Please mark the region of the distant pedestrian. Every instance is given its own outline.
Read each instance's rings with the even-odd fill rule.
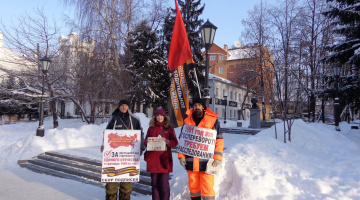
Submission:
[[[129,102],[123,99],[119,101],[119,106],[112,114],[112,118],[106,128],[106,129],[125,130],[141,130],[141,145],[140,154],[141,156],[144,149],[143,142],[143,134],[140,122],[136,116],[129,113]],[[130,196],[132,189],[132,182],[122,182],[118,183],[114,182],[110,182],[105,184],[106,194],[106,200],[117,200],[118,189],[119,191],[119,200],[130,200]],[[102,152],[104,147],[102,145],[101,152]]]
[[[149,137],[160,137],[165,138],[167,149],[164,151],[146,151],[145,156],[145,160],[147,163],[147,172],[151,173],[152,199],[153,200],[169,200],[170,196],[169,173],[173,171],[173,161],[171,148],[176,147],[178,143],[174,129],[170,124],[170,119],[167,117],[164,109],[158,109],[155,113],[154,117],[150,122],[150,126],[148,130],[144,141],[144,145],[147,146]]]
[[[345,121],[348,121],[346,122],[350,123],[350,109],[349,104],[346,108],[346,112]]]

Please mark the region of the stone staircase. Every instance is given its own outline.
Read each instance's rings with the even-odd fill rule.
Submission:
[[[221,128],[222,133],[234,134],[251,135],[255,135],[263,129],[253,129],[237,128]]]
[[[91,184],[97,186],[104,187],[105,183],[100,183],[101,175],[101,161],[64,153],[60,152],[56,152],[47,152],[43,153],[32,159],[28,160],[22,160],[18,161],[19,165],[30,170],[35,172],[40,173],[46,174],[58,177],[70,179],[88,184]],[[144,171],[140,171],[140,182],[133,182],[133,190],[132,194],[137,193],[145,195],[151,195],[151,182],[150,173]]]

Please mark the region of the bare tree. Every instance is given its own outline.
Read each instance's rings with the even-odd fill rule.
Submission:
[[[245,29],[242,34],[243,38],[244,38],[250,42],[258,44],[259,53],[253,54],[253,58],[257,60],[256,66],[254,70],[256,71],[260,80],[260,90],[261,94],[262,110],[263,120],[265,120],[265,99],[270,100],[272,95],[272,66],[270,63],[272,57],[271,53],[267,51],[266,45],[268,45],[272,36],[270,24],[269,20],[269,13],[267,9],[267,5],[261,0],[259,5],[254,6],[254,9],[248,12],[248,18],[242,21],[242,23]],[[268,90],[270,92],[264,92]]]
[[[115,1],[99,0],[101,1],[93,0],[65,0],[64,3],[69,6],[76,5],[76,12],[79,20],[75,22],[74,26],[78,28],[82,37],[88,37],[97,40],[98,44],[103,46],[105,52],[108,52],[109,59],[109,63],[114,68],[121,70],[120,54],[122,50],[124,42],[129,32],[141,18],[143,13],[143,9],[145,5],[142,0],[127,0]]]
[[[274,60],[275,91],[276,99],[280,104],[280,108],[284,122],[284,144],[287,140],[291,141],[291,126],[293,122],[292,120],[288,118],[287,110],[289,101],[292,96],[293,91],[297,91],[290,88],[295,86],[294,84],[290,84],[294,81],[291,71],[294,66],[296,62],[296,57],[294,49],[297,37],[299,33],[299,29],[298,28],[301,21],[301,15],[303,11],[302,7],[298,5],[297,1],[293,0],[285,0],[278,3],[280,5],[274,6],[270,9],[271,21],[275,31],[276,36],[279,38],[274,45]]]
[[[329,29],[329,20],[323,14],[326,8],[326,4],[325,0],[306,0],[304,3],[303,23],[301,25],[300,48],[304,49],[298,52],[302,52],[301,59],[300,61],[306,69],[308,73],[305,74],[308,78],[309,85],[306,89],[309,99],[309,108],[310,118],[313,123],[315,121],[316,105],[316,97],[315,92],[322,84],[319,80],[320,75],[324,72],[324,64],[321,60],[325,53],[326,52],[325,47],[331,40],[330,35],[326,35],[323,33]]]
[[[5,37],[10,49],[14,49],[18,53],[22,55],[32,66],[38,66],[38,69],[33,69],[39,73],[22,74],[24,75],[21,79],[26,87],[35,87],[32,91],[39,90],[39,88],[46,86],[40,85],[41,81],[40,75],[41,67],[39,64],[40,57],[47,56],[52,59],[57,58],[57,40],[58,32],[60,31],[55,22],[49,23],[48,19],[40,8],[34,10],[35,15],[30,15],[26,13],[25,15],[18,18],[17,22],[9,26],[2,25],[1,29],[5,32]],[[62,74],[51,73],[55,76],[48,76],[46,80],[47,90],[50,95],[49,101],[50,105],[50,109],[53,116],[53,123],[55,129],[58,125],[55,103],[56,96],[54,96],[52,86],[53,80],[58,80],[58,76],[61,76]],[[33,76],[38,77],[38,85],[34,86],[25,80],[33,80],[33,78],[29,78],[29,76]],[[37,96],[41,97],[41,91]],[[50,72],[53,70],[51,67]]]
[[[125,43],[130,33],[142,19],[146,18],[152,30],[156,30],[167,13],[164,8],[165,0],[154,0],[145,2],[141,0],[130,0],[110,1],[102,0],[98,1],[92,0],[65,0],[64,3],[70,6],[75,5],[78,20],[71,22],[74,29],[79,31],[80,36],[83,40],[90,39],[96,40],[96,48],[92,59],[96,59],[97,67],[101,68],[106,75],[103,80],[101,91],[97,93],[102,96],[100,99],[107,98],[107,101],[113,102],[120,98],[124,98],[133,99],[134,94],[139,92],[142,87],[140,81],[133,81],[131,76],[132,72],[130,67],[129,67],[131,56],[126,53]]]

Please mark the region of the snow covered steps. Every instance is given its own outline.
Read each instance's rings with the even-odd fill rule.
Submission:
[[[58,177],[70,179],[88,184],[104,187],[105,184],[100,182],[101,174],[101,161],[97,160],[93,160],[88,158],[76,156],[58,152],[45,152],[32,159],[20,161],[18,162],[20,166],[28,169],[38,173],[42,173]],[[133,192],[134,192],[146,195],[151,195],[151,181],[150,174],[144,171],[140,171],[140,182],[136,183],[133,183]]]
[[[255,135],[263,129],[253,129],[237,128],[221,128],[222,133],[235,134],[251,135]]]

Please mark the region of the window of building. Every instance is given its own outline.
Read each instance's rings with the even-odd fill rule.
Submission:
[[[105,107],[105,114],[110,114],[110,108],[109,104],[106,104]]]
[[[216,88],[215,93],[215,97],[218,97],[219,93],[218,95],[218,88]]]
[[[81,109],[77,106],[76,105],[75,111],[75,115],[81,115]]]
[[[216,60],[216,54],[212,54],[211,56],[210,54],[210,60]]]
[[[230,100],[233,100],[233,92],[231,90],[230,95]]]
[[[234,95],[235,98],[235,102],[237,99],[237,93],[235,91],[235,97]]]
[[[232,113],[232,111],[234,110],[230,110],[230,119],[232,116],[233,111]]]
[[[220,74],[224,74],[224,66],[220,66],[219,71]]]
[[[224,54],[223,56],[222,54],[220,57],[220,60],[224,60],[225,58]]]
[[[241,94],[239,94],[239,101],[241,102],[242,101],[241,96]]]
[[[234,118],[236,118],[236,111],[234,111]]]
[[[225,89],[224,88],[222,94],[223,94],[222,98],[223,98],[225,93]]]

